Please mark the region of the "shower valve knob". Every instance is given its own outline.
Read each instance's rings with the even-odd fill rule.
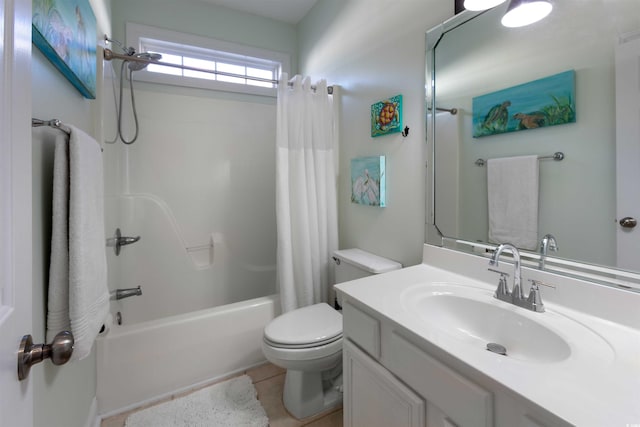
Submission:
[[[117,257],[120,253],[121,247],[123,246],[132,244],[140,240],[140,236],[132,237],[121,236],[121,231],[118,227],[115,232],[114,237],[107,239],[107,247],[114,247],[114,252]]]

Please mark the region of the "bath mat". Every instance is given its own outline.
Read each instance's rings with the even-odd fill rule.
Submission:
[[[256,398],[257,392],[248,376],[245,375],[211,386],[174,400],[148,408],[132,414],[126,419],[125,427],[220,427],[226,426],[233,427],[267,427],[269,422],[264,409]]]

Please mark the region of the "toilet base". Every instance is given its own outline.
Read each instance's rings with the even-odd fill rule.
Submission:
[[[298,371],[289,369],[286,373],[283,395],[283,400],[285,408],[296,418],[301,419],[309,417],[338,406],[342,403],[342,392],[341,384],[334,386],[332,381],[325,381],[323,386],[322,372],[310,372]]]

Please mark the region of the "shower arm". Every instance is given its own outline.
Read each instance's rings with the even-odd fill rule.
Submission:
[[[110,39],[106,34],[104,37],[105,42],[114,44],[118,45],[123,52],[128,56],[131,56],[135,54],[135,48],[131,47],[125,47],[122,43],[117,40],[113,39]]]

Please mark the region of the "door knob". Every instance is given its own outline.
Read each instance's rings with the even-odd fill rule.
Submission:
[[[637,221],[635,218],[629,217],[625,217],[620,220],[619,223],[623,228],[633,228],[637,225]]]
[[[69,331],[64,331],[57,334],[54,338],[52,344],[38,344],[34,345],[31,335],[24,335],[21,341],[18,353],[18,378],[21,381],[27,378],[29,374],[31,366],[36,364],[50,357],[53,364],[58,365],[64,364],[70,359],[73,352],[74,340],[72,333]]]

